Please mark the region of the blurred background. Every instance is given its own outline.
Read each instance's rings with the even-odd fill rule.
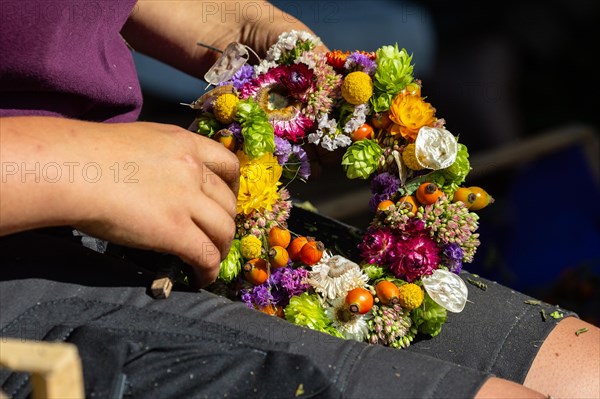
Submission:
[[[461,1],[418,1],[370,0],[302,1],[276,0],[273,4],[301,20],[314,30],[330,49],[375,51],[379,46],[397,43],[413,55],[416,77],[423,81],[423,93],[447,122],[447,126],[468,148],[473,169],[465,184],[482,186],[495,197],[496,203],[480,212],[481,247],[468,270],[543,300],[578,312],[583,319],[600,326],[600,118],[598,94],[600,87],[597,60],[600,12],[600,2],[595,0],[486,2],[484,7]],[[204,83],[135,52],[135,59],[145,99],[141,119],[188,126],[195,114],[178,103],[193,101],[203,93]],[[359,228],[366,228],[372,216],[367,206],[370,194],[368,181],[348,181],[340,167],[330,167],[308,184],[296,181],[288,187],[296,201],[308,201],[323,214]]]

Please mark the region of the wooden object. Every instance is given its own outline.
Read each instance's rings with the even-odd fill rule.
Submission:
[[[42,342],[3,338],[0,342],[0,366],[17,371],[31,373],[32,393],[32,399],[53,398],[67,399],[72,398],[85,398],[81,362],[76,345],[68,343]]]
[[[156,278],[152,283],[150,290],[152,297],[156,299],[164,299],[168,298],[171,292],[173,285],[173,283],[170,277],[167,276],[165,277]]]
[[[156,271],[155,278],[150,287],[149,292],[152,297],[156,299],[164,299],[168,298],[172,290],[177,275],[179,274],[183,263],[179,258],[173,255],[165,254],[160,257],[156,266]]]

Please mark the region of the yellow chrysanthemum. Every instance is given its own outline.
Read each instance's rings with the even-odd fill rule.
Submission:
[[[389,117],[395,123],[390,130],[391,135],[399,134],[406,139],[414,142],[418,134],[420,128],[424,126],[432,126],[435,121],[435,110],[430,103],[425,102],[416,92],[411,92],[403,91],[394,98],[390,107]]]
[[[355,105],[366,103],[371,97],[373,93],[373,83],[371,77],[367,74],[361,71],[357,71],[349,74],[344,78],[341,88],[343,98],[349,103]]]
[[[407,167],[408,168],[416,171],[424,169],[419,163],[416,156],[415,151],[415,144],[410,142],[404,149],[402,153],[402,159]]]
[[[237,105],[239,101],[238,97],[235,94],[221,94],[213,103],[213,113],[216,119],[220,122],[224,124],[229,124],[233,122],[237,109]]]
[[[279,164],[276,157],[271,153],[266,153],[262,156],[255,159],[251,159],[244,153],[240,151],[237,154],[240,161],[240,186],[237,201],[237,213],[249,214],[255,210],[261,211],[265,209],[271,211],[274,204],[280,197],[278,192],[279,180],[282,174],[282,168]]]
[[[253,259],[259,257],[261,254],[262,247],[262,243],[260,239],[255,236],[251,234],[245,236],[241,239],[240,246],[240,251],[242,255],[245,259]]]
[[[408,283],[403,285],[399,287],[399,304],[404,308],[410,311],[419,307],[422,303],[424,299],[424,293],[422,289],[417,285],[412,283]]]

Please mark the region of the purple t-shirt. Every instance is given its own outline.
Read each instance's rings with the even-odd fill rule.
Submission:
[[[135,121],[141,109],[142,97],[138,79],[130,50],[119,33],[126,20],[134,10],[135,0],[119,1],[101,1],[1,0],[0,8],[0,116],[35,115],[58,116],[91,121],[122,122]]]

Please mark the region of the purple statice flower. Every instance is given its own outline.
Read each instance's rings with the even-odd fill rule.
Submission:
[[[274,299],[271,293],[269,285],[265,283],[246,290],[242,290],[241,299],[251,308],[263,308],[267,306],[272,304]]]
[[[346,58],[344,68],[349,71],[361,71],[370,75],[374,74],[377,68],[376,62],[372,60],[367,56],[358,52],[354,52]]]
[[[242,128],[240,124],[236,122],[234,122],[227,126],[228,130],[232,132],[232,133],[235,137],[239,145],[243,145],[244,139],[242,133]]]
[[[439,249],[434,241],[427,234],[417,234],[417,235],[403,239],[398,240],[395,245],[388,253],[388,262],[391,270],[396,277],[405,279],[406,281],[411,282],[424,275],[429,275],[437,268],[440,261]]]
[[[299,145],[292,145],[292,154],[295,161],[299,163],[299,168],[298,175],[304,179],[308,179],[311,174],[311,170],[310,161],[304,149]]]
[[[450,243],[445,246],[442,251],[441,261],[450,271],[454,273],[459,274],[462,269],[462,261],[464,257],[464,252],[458,243]]]
[[[393,194],[398,189],[400,182],[399,178],[387,172],[383,172],[374,177],[371,183],[371,189],[373,193],[388,193]]]
[[[299,295],[308,290],[312,286],[306,282],[308,275],[308,270],[301,268],[295,269],[287,268],[283,268],[281,278],[281,287],[287,291],[289,297]]]
[[[388,200],[398,189],[400,185],[400,179],[387,172],[383,172],[374,177],[371,182],[371,190],[373,194],[372,198],[369,202],[369,205],[372,210],[375,210],[377,206],[381,201]]]
[[[229,81],[223,82],[218,85],[220,86],[228,84],[232,84],[235,89],[239,90],[247,83],[252,79],[254,72],[254,68],[248,64],[244,64],[232,77]]]
[[[287,268],[274,268],[266,284],[271,286],[271,294],[273,298],[273,302],[275,305],[286,306],[289,302],[289,294],[282,285],[282,281],[284,270]]]
[[[362,243],[358,244],[358,248],[363,259],[371,264],[377,264],[381,265],[385,264],[390,249],[394,247],[396,239],[390,230],[386,228],[379,229],[375,228],[369,228],[364,237]]]
[[[278,159],[278,163],[281,165],[285,164],[288,160],[292,152],[292,147],[289,141],[281,137],[275,136],[274,139],[275,145],[275,149],[274,154]]]
[[[297,98],[301,98],[305,97],[306,91],[313,85],[314,73],[306,64],[292,64],[285,69],[285,73],[281,77],[281,81],[292,97]]]

